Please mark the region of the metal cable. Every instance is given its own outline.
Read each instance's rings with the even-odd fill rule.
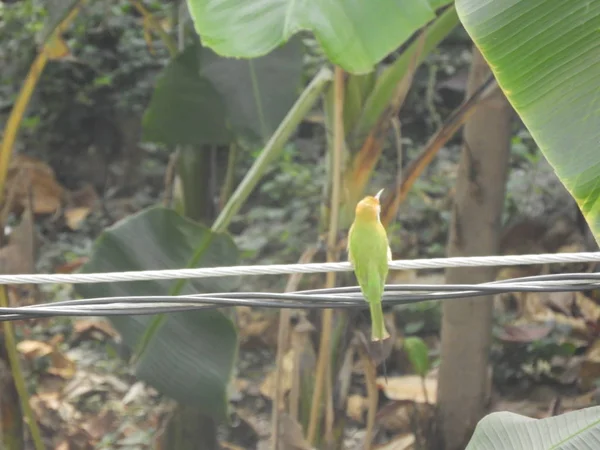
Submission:
[[[200,278],[251,275],[268,275],[304,273],[341,272],[353,270],[349,262],[331,263],[287,264],[218,267],[208,268],[136,271],[96,273],[86,274],[82,273],[72,274],[34,274],[0,275],[0,285],[13,284],[75,283],[95,283]],[[470,257],[441,258],[393,261],[389,263],[390,270],[423,269],[430,269],[456,267],[504,266],[561,263],[600,262],[600,252],[584,252],[580,253],[572,253]]]
[[[60,301],[38,305],[0,308],[0,321],[53,316],[88,316],[143,315],[187,311],[210,308],[238,306],[255,306],[277,308],[366,308],[367,304],[364,300],[358,286],[309,290],[288,293],[238,292],[201,294],[170,296],[132,296],[110,297]],[[513,292],[546,292],[591,290],[600,288],[600,273],[572,273],[526,277],[476,284],[451,285],[409,284],[386,285],[382,302],[386,305],[403,305],[425,301],[447,300]]]

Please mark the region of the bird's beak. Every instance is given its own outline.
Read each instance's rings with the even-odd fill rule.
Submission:
[[[382,189],[373,197],[379,201],[380,199],[381,194],[383,193],[384,189]]]

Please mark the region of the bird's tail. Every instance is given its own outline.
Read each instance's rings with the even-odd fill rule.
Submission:
[[[369,301],[372,327],[372,341],[379,341],[384,340],[390,337],[390,336],[385,326],[383,313],[381,301],[376,301],[373,300]]]

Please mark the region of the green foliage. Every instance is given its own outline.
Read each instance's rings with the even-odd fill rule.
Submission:
[[[319,149],[305,141],[302,150],[298,148],[298,144],[290,144],[285,147],[282,156],[264,176],[263,180],[252,198],[252,206],[248,205],[235,219],[232,225],[233,230],[245,230],[236,237],[236,242],[241,249],[247,252],[246,256],[254,260],[261,260],[261,263],[288,261],[301,253],[307,243],[315,243],[317,238],[316,225],[318,221],[320,196],[325,180],[324,168],[319,153]],[[253,155],[247,155],[247,161],[242,162],[240,169],[245,170]]]
[[[0,63],[2,67],[0,74],[0,115],[8,112],[29,66],[35,55],[36,49],[33,36],[43,28],[46,11],[40,3],[32,0],[27,0],[10,4],[0,3],[0,40],[3,44],[0,48]]]
[[[147,350],[136,364],[135,373],[138,378],[147,382],[164,394],[184,404],[196,406],[206,414],[221,420],[227,416],[226,393],[237,350],[237,336],[232,322],[218,310],[211,309],[168,314],[148,344]],[[226,266],[236,264],[238,255],[235,245],[229,236],[212,232],[208,229],[182,217],[172,210],[161,208],[152,208],[125,219],[103,232],[97,241],[90,259],[82,268],[83,273],[116,271],[186,268],[193,256],[200,256],[194,267]],[[78,294],[87,297],[101,296],[168,295],[171,291],[173,282],[166,280],[102,284],[76,285]],[[128,353],[134,351],[152,320],[152,316],[115,316],[110,320],[121,335],[124,348]],[[191,280],[180,293],[189,294],[230,290],[234,288],[230,278]],[[200,255],[197,249],[208,242],[208,245]]]
[[[26,120],[31,126],[21,130],[19,144],[33,154],[40,154],[60,171],[61,178],[81,166],[81,159],[86,161],[90,154],[96,151],[109,157],[122,147],[128,133],[135,134],[129,125],[131,118],[141,113],[148,103],[156,75],[167,62],[168,54],[162,45],[154,45],[154,55],[150,52],[144,37],[140,19],[128,0],[119,0],[115,2],[87,2],[65,36],[72,54],[68,59],[49,62],[42,76],[27,110]],[[45,2],[25,0],[0,7],[0,38],[3,44],[0,50],[0,100],[0,123],[6,117],[37,50],[36,45],[51,20]],[[153,11],[159,18],[167,12],[166,7],[158,5]]]
[[[300,39],[295,38],[264,56],[250,60],[244,60],[221,57],[206,47],[202,48],[201,73],[211,80],[214,85],[224,98],[232,128],[239,134],[257,139],[263,143],[269,139],[298,97],[303,61],[303,48]]]
[[[404,340],[403,346],[407,354],[413,368],[418,375],[422,377],[426,376],[430,368],[429,355],[429,350],[425,342],[421,338],[414,336],[410,337],[406,337]]]
[[[170,145],[177,145],[228,144],[231,139],[231,134],[226,125],[226,112],[223,100],[210,81],[201,75],[198,60],[198,46],[190,45],[168,65],[157,83],[150,105],[145,114],[143,122],[143,140],[158,142]]]
[[[534,419],[509,412],[498,412],[488,415],[478,423],[473,436],[466,450],[577,450],[585,448],[594,448],[600,440],[600,407],[592,407],[544,419]]]
[[[222,58],[210,50],[195,43],[188,45],[184,51],[168,65],[158,82],[149,107],[144,118],[144,139],[174,145],[227,144],[236,134],[265,143],[277,127],[296,99],[302,68],[302,47],[299,39],[295,39],[267,55],[250,61]]]
[[[545,337],[527,342],[509,342],[496,340],[492,346],[491,359],[494,366],[494,380],[499,384],[510,384],[520,379],[527,378],[536,380],[558,376],[565,368],[557,368],[552,366],[552,361],[556,356],[572,357],[576,348],[570,336],[571,330],[565,327],[557,327]]]
[[[431,24],[427,28],[421,52],[419,53],[419,41],[415,40],[411,42],[398,58],[388,67],[383,70],[379,76],[373,90],[366,99],[363,110],[352,131],[353,136],[365,136],[376,123],[379,117],[383,114],[395,92],[399,83],[411,67],[412,62],[416,57],[416,63],[420,64],[426,57],[459,23],[454,7],[449,7]]]
[[[353,73],[365,73],[373,70],[375,64],[404,42],[417,30],[435,18],[435,9],[451,2],[446,0],[398,1],[389,0],[372,3],[357,3],[340,0],[325,2],[296,2],[292,0],[269,0],[257,3],[248,3],[242,0],[188,0],[188,4],[196,29],[205,44],[222,56],[250,58],[265,55],[302,30],[309,30],[314,34],[330,61]]]
[[[600,3],[581,0],[565,2],[561,0],[515,0],[508,2],[482,2],[478,0],[457,0],[456,6],[464,26],[492,68],[499,84],[527,127],[562,182],[578,203],[596,238],[600,240],[600,204],[597,200],[600,193],[600,157],[597,150],[597,143],[600,136],[600,109],[596,107],[597,81],[600,76],[600,65],[591,62],[600,60],[600,49],[596,44],[596,37],[600,24]]]

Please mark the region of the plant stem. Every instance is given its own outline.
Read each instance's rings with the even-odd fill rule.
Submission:
[[[69,26],[79,12],[79,1],[73,3],[66,9],[57,26],[51,25],[48,29],[50,30],[45,37],[43,46],[30,67],[29,71],[24,83],[19,92],[18,97],[12,109],[6,124],[3,140],[0,144],[0,199],[4,198],[6,181],[14,144],[24,114],[32,94],[49,58],[47,45],[50,40],[59,35]],[[3,325],[5,344],[15,385],[32,438],[36,450],[44,450],[44,445],[41,437],[41,433],[29,403],[29,396],[20,365],[13,325],[10,321],[5,321]],[[8,307],[8,301],[6,293],[6,289],[3,285],[0,289],[0,307]]]
[[[147,10],[145,6],[138,0],[130,0],[132,4],[140,13],[150,26],[151,28],[155,30],[167,48],[172,59],[177,55],[177,44],[175,41],[163,28],[155,19],[151,12]]]
[[[425,375],[421,375],[421,385],[424,397],[424,400],[427,405],[429,404],[428,391],[427,393],[426,380]]]
[[[416,39],[409,45],[393,64],[384,70],[378,78],[375,87],[367,99],[365,105],[353,131],[358,136],[366,136],[377,122],[388,106],[398,83],[405,75],[411,64],[411,60],[418,53],[419,39]],[[416,66],[418,66],[435,47],[460,23],[454,6],[452,5],[425,29],[426,34],[422,49],[417,56]]]
[[[281,412],[279,408],[283,395],[282,388],[282,380],[283,362],[289,339],[289,326],[291,310],[287,309],[280,309],[279,316],[276,362],[275,383],[275,391],[273,399],[272,412],[272,446],[273,450],[278,450],[279,434],[279,419]],[[292,419],[297,420],[299,399],[298,398],[299,394],[300,362],[299,352],[294,349],[295,355],[293,382],[292,392],[290,393],[289,408],[289,414]],[[301,280],[303,274],[298,273],[290,275],[284,292],[291,292],[296,291]],[[304,251],[298,261],[299,264],[305,264],[311,262],[317,250],[317,246],[311,246]]]
[[[235,178],[235,170],[238,156],[239,152],[239,147],[235,141],[230,144],[227,165],[225,177],[224,179],[219,202],[219,208],[223,209],[224,205],[226,205],[231,196],[233,189]]]
[[[3,139],[0,145],[0,187],[4,188],[7,176],[14,143],[24,114],[32,94],[44,68],[48,60],[48,53],[43,49],[38,54],[30,67],[28,74],[23,85],[20,90],[16,101],[7,120]],[[0,197],[4,196],[0,192]]]
[[[396,216],[399,206],[406,197],[410,189],[416,180],[428,165],[437,153],[454,135],[474,112],[479,104],[486,99],[499,88],[492,74],[486,81],[461,105],[453,112],[443,125],[428,141],[417,157],[413,158],[410,163],[403,171],[401,177],[401,185],[397,183],[394,195],[388,195],[385,199],[382,205],[381,222],[387,227]]]
[[[367,416],[366,433],[364,445],[365,450],[369,450],[372,445],[378,401],[378,397],[376,377],[376,366],[368,354],[368,352],[361,342],[359,345],[359,353],[363,364],[363,368],[365,376],[365,382],[367,390],[368,410]]]
[[[332,78],[331,70],[327,68],[322,68],[308,85],[292,107],[282,122],[240,184],[218,216],[210,230],[214,232],[225,232],[232,219],[242,206],[268,167],[269,163],[277,156],[299,123],[310,110],[327,84]],[[134,360],[141,358],[149,343],[165,320],[166,315],[162,314],[156,316],[151,322],[140,339],[137,350],[134,356]],[[186,267],[194,267],[212,241],[212,232],[201,242]],[[189,280],[181,279],[175,283],[170,291],[170,295],[179,295]]]
[[[3,326],[5,344],[10,364],[12,376],[16,387],[27,424],[30,430],[32,439],[36,450],[44,450],[45,447],[41,437],[41,433],[33,412],[29,403],[29,397],[22,371],[16,346],[16,342],[13,325],[11,321],[4,321]],[[0,286],[0,306],[4,308],[9,307],[8,303],[5,286]]]
[[[212,230],[216,232],[225,231],[233,218],[243,205],[272,161],[281,151],[298,125],[314,105],[322,91],[332,78],[332,74],[329,68],[324,67],[317,74],[302,93],[265,146],[263,150],[233,194],[213,224]]]
[[[49,54],[47,46],[49,42],[64,31],[74,19],[79,11],[79,2],[74,2],[72,6],[65,13],[64,17],[60,23],[55,27],[53,32],[47,35],[42,48],[37,55],[28,72],[23,85],[20,90],[16,101],[7,120],[2,141],[0,144],[0,188],[4,189],[11,157],[12,155],[12,149],[24,114],[32,94],[49,58]],[[4,194],[0,191],[0,199]]]
[[[341,170],[344,146],[343,106],[344,98],[344,71],[336,66],[334,84],[334,133],[332,167],[332,192],[331,196],[330,221],[327,242],[327,262],[333,262],[337,260],[336,252],[339,217],[341,186]],[[332,309],[327,309],[323,311],[321,335],[317,368],[313,393],[308,431],[308,441],[314,445],[316,437],[316,432],[321,410],[321,398],[326,377],[328,373],[327,367],[330,363],[332,316]],[[327,272],[326,287],[331,288],[335,286],[336,276],[335,272]],[[331,441],[331,430],[329,426],[326,430],[326,441]]]

